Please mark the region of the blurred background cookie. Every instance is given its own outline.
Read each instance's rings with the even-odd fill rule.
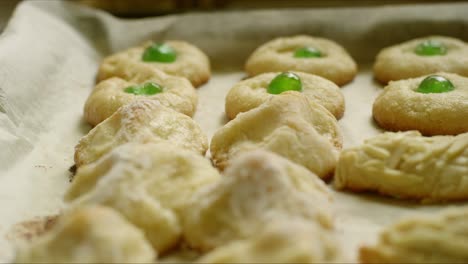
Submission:
[[[113,77],[102,81],[95,87],[85,103],[84,112],[85,119],[90,124],[94,126],[98,124],[113,114],[120,107],[136,100],[145,99],[155,100],[167,107],[191,117],[194,113],[196,109],[198,98],[196,91],[187,79],[168,75],[156,69],[135,64],[121,70],[126,72],[118,75],[122,77]]]
[[[391,82],[375,100],[373,106],[373,116],[378,125],[387,130],[396,131],[417,130],[426,135],[453,135],[468,132],[468,123],[466,120],[468,116],[468,78],[454,74],[441,72],[434,75],[425,76],[417,78]]]
[[[401,220],[385,228],[380,235],[377,244],[372,246],[365,246],[360,248],[360,259],[361,263],[468,263],[468,234],[466,231],[468,228],[468,207],[463,206],[461,207],[455,207],[442,211],[442,212],[411,217]]]
[[[225,111],[229,119],[233,119],[240,113],[245,112],[254,108],[266,101],[271,97],[286,91],[296,91],[301,92],[311,100],[323,106],[329,111],[338,119],[344,115],[345,105],[344,97],[339,88],[332,82],[321,77],[315,75],[299,72],[285,72],[283,73],[264,73],[240,82],[231,88],[226,97],[225,107]]]
[[[199,49],[193,45],[183,41],[169,40],[161,43],[157,43],[149,41],[139,46],[130,48],[110,56],[104,59],[100,66],[97,79],[99,81],[115,76],[120,67],[130,67],[128,64],[139,63],[153,67],[166,73],[172,75],[186,78],[196,87],[197,87],[207,82],[211,74],[209,58]]]
[[[252,76],[267,72],[299,71],[317,75],[325,78],[340,86],[352,81],[357,73],[357,65],[345,49],[332,40],[304,35],[277,38],[270,41],[257,48],[251,55],[246,62],[245,69],[248,74]]]
[[[197,153],[177,147],[171,143],[165,142],[144,144],[132,142],[117,147],[94,163],[79,168],[72,184],[65,197],[72,208],[98,204],[111,207],[118,211],[132,223],[143,231],[153,247],[161,254],[176,246],[181,238],[182,230],[181,214],[191,199],[194,192],[203,187],[218,181],[220,176],[217,170],[211,165],[210,161]]]
[[[440,36],[429,36],[409,41],[383,49],[378,54],[373,68],[375,77],[379,81],[386,84],[390,81],[417,77],[438,72],[445,72],[456,73],[464,76],[468,76],[468,44],[456,38]]]
[[[20,248],[17,253],[15,263],[149,263],[155,261],[156,255],[149,243],[146,239],[144,233],[126,220],[117,212],[109,208],[101,206],[90,206],[71,210],[60,216],[56,224],[46,233],[32,242],[31,244]]]
[[[190,202],[189,210],[184,211],[184,236],[191,247],[205,252],[225,245],[236,240],[253,238],[269,224],[278,220],[291,221],[297,220],[306,224],[315,225],[325,232],[334,230],[334,223],[332,215],[332,199],[330,191],[318,177],[303,167],[268,151],[258,150],[241,155],[235,158],[230,166],[226,169],[224,177],[214,184],[199,189]]]

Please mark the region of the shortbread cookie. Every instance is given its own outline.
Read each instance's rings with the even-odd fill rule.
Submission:
[[[334,83],[323,78],[315,75],[299,72],[288,72],[284,73],[265,73],[240,82],[232,87],[226,97],[225,110],[229,119],[233,119],[240,113],[253,109],[268,100],[269,98],[288,90],[295,90],[300,91],[311,100],[323,106],[329,111],[338,119],[342,117],[344,112],[345,106],[344,97],[339,88]]]
[[[374,75],[377,80],[384,83],[394,80],[413,78],[434,73],[441,71],[455,73],[468,77],[468,44],[460,40],[453,38],[441,36],[427,36],[429,37],[420,38],[409,41],[383,49],[377,56],[374,66]]]
[[[97,206],[74,209],[61,216],[51,230],[42,236],[37,238],[29,245],[20,248],[17,253],[15,263],[149,263],[154,261],[156,257],[155,253],[142,232],[132,225],[119,214],[109,208]]]
[[[251,76],[267,72],[300,71],[321,76],[341,86],[353,80],[357,72],[357,66],[353,59],[346,51],[346,50],[335,42],[327,39],[302,35],[297,36],[277,38],[266,43],[256,49],[246,62],[245,70]]]
[[[335,235],[329,230],[324,229],[319,226],[309,222],[299,221],[276,221],[271,224],[254,236],[249,239],[235,241],[214,250],[197,261],[200,263],[347,263],[342,255],[340,247]]]
[[[252,238],[258,234],[266,224],[281,218],[285,221],[291,221],[297,219],[316,225],[323,229],[333,229],[331,210],[331,195],[325,184],[315,175],[306,169],[275,154],[259,150],[239,156],[226,171],[224,177],[218,182],[200,189],[192,198],[191,204],[184,213],[184,237],[191,247],[205,251],[224,245],[235,240]]]
[[[128,68],[129,64],[138,63],[144,64],[162,71],[168,74],[187,78],[196,87],[206,83],[210,77],[210,65],[208,57],[199,49],[193,45],[183,41],[177,41],[173,40],[162,43],[147,42],[139,46],[130,48],[110,56],[104,59],[99,69],[97,80],[100,81],[115,76],[117,72],[121,71],[121,68]]]
[[[239,115],[217,131],[212,138],[210,149],[214,164],[221,169],[227,166],[229,160],[240,153],[256,149],[264,149],[269,150],[289,159],[307,168],[322,178],[330,176],[334,169],[342,142],[341,134],[335,117],[328,111],[318,104],[310,100],[303,94],[296,92],[287,92],[270,98],[266,102],[254,109]]]
[[[417,130],[426,135],[453,135],[468,132],[468,123],[466,120],[468,116],[468,78],[454,74],[446,73],[438,73],[435,75],[424,76],[418,78],[391,82],[385,89],[376,99],[373,105],[373,116],[376,121],[382,128],[393,131]]]
[[[361,263],[468,263],[468,207],[464,206],[450,209],[441,213],[435,214],[431,216],[419,216],[406,219],[386,228],[381,234],[377,245],[361,247],[360,256]]]
[[[131,222],[145,232],[147,238],[158,252],[162,253],[175,246],[181,237],[182,229],[179,215],[186,206],[194,192],[202,187],[217,181],[220,177],[219,173],[211,164],[209,160],[191,151],[178,148],[169,143],[163,142],[158,144],[150,143],[128,143],[115,149],[94,163],[79,168],[72,184],[65,197],[70,202],[72,207],[81,206],[89,204],[100,204],[112,207],[121,213]]]
[[[416,131],[395,133],[387,132],[365,141],[361,146],[343,150],[340,156],[335,173],[335,186],[339,189],[347,189],[355,191],[373,191],[400,198],[407,198],[428,201],[440,201],[468,199],[468,133],[455,136],[444,136],[424,137]]]
[[[166,107],[157,101],[151,100],[137,100],[118,109],[114,114],[91,130],[88,134],[81,139],[75,149],[75,162],[77,167],[93,162],[114,148],[127,142],[139,142],[143,143],[167,141],[176,146],[191,150],[204,155],[208,147],[206,135],[202,131],[198,124],[194,122],[191,118]]]
[[[84,109],[84,115],[87,122],[94,126],[98,124],[110,116],[122,106],[134,101],[142,99],[149,99],[158,101],[165,106],[191,117],[194,113],[196,109],[198,97],[196,91],[187,79],[168,75],[156,69],[139,64],[135,64],[125,68],[121,68],[122,72],[117,75],[120,77],[112,77],[101,82],[96,86],[87,100]]]

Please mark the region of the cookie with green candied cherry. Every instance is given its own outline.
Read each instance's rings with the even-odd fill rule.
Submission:
[[[357,65],[345,49],[335,42],[328,39],[303,35],[284,37],[274,39],[260,46],[251,54],[246,63],[245,68],[246,72],[251,76],[253,76],[268,72],[299,71],[317,75],[325,78],[340,86],[345,84],[353,80],[357,72]]]
[[[468,122],[466,122],[468,115],[468,78],[456,74],[440,72],[416,78],[391,82],[376,99],[373,105],[373,116],[378,125],[387,130],[394,131],[418,130],[425,135],[454,135],[468,132]]]
[[[344,115],[345,105],[344,97],[337,85],[330,81],[319,76],[301,72],[290,72],[279,72],[265,73],[242,81],[233,86],[227,94],[225,104],[225,111],[229,119],[233,119],[240,113],[246,112],[259,106],[270,98],[287,91],[294,91],[302,93],[312,101],[321,105],[331,113],[338,119]]]
[[[211,74],[209,58],[199,48],[189,43],[182,41],[169,40],[167,41],[158,42],[148,41],[141,45],[124,50],[105,58],[100,66],[97,79],[100,81],[116,76],[116,72],[122,67],[129,67],[129,64],[134,63],[143,64],[162,71],[168,74],[187,78],[196,88],[209,80]]]
[[[375,78],[380,82],[385,84],[391,81],[418,77],[442,71],[454,73],[464,76],[468,76],[468,44],[456,38],[441,36],[428,36],[421,38],[414,39],[384,49],[378,53],[373,69]]]
[[[137,100],[148,99],[155,100],[159,102],[163,105],[183,114],[191,117],[195,113],[198,97],[194,88],[188,80],[184,78],[168,75],[163,72],[144,65],[130,63],[128,68],[121,68],[115,72],[118,77],[114,77],[104,80],[97,84],[85,103],[84,114],[86,121],[93,126],[97,125],[113,114],[121,107]]]

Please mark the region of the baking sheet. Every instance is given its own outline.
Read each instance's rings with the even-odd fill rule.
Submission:
[[[102,57],[146,40],[182,39],[197,45],[209,55],[214,73],[209,83],[198,89],[199,99],[198,109],[194,118],[202,127],[209,137],[226,121],[224,114],[224,97],[230,87],[244,77],[243,64],[250,53],[258,46],[274,37],[301,34],[309,34],[333,39],[344,46],[359,63],[360,73],[352,83],[342,88],[346,101],[345,117],[339,121],[344,137],[344,148],[356,145],[380,132],[372,121],[371,108],[373,99],[383,88],[373,80],[370,66],[375,55],[381,48],[413,38],[433,34],[449,35],[468,41],[468,3],[432,5],[356,8],[243,11],[187,14],[136,20],[117,19],[105,13],[82,7],[66,1],[28,1],[20,4],[0,39],[0,262],[8,261],[14,252],[5,235],[13,224],[36,217],[56,214],[63,206],[61,198],[69,183],[69,167],[73,165],[73,149],[81,136],[85,135],[90,128],[82,118],[83,105],[93,86],[98,65]],[[356,261],[357,248],[364,243],[373,243],[379,230],[387,224],[409,214],[430,213],[453,205],[421,205],[370,195],[342,193],[335,192],[335,201],[337,226],[345,254],[352,260]]]

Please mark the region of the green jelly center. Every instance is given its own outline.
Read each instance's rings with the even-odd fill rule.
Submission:
[[[298,75],[295,74],[290,72],[285,72],[276,76],[269,84],[267,88],[267,92],[271,94],[279,94],[286,91],[302,91],[302,84],[301,80]]]
[[[444,55],[447,53],[447,49],[445,45],[438,41],[432,40],[426,40],[418,45],[414,51],[417,55],[424,56],[431,56]]]
[[[317,49],[312,47],[305,47],[297,49],[294,53],[294,57],[297,58],[316,58],[321,57],[323,56],[321,52]]]
[[[156,43],[148,47],[144,52],[142,56],[142,60],[146,62],[155,62],[170,63],[175,61],[177,56],[176,52],[175,51],[172,47],[167,44]]]
[[[455,89],[454,85],[447,79],[441,76],[436,75],[432,75],[425,78],[420,84],[416,91],[420,93],[442,93],[451,91]]]
[[[157,94],[162,92],[162,87],[159,85],[153,82],[147,82],[147,83],[140,85],[136,85],[128,87],[124,89],[124,92],[136,95],[152,95]]]

